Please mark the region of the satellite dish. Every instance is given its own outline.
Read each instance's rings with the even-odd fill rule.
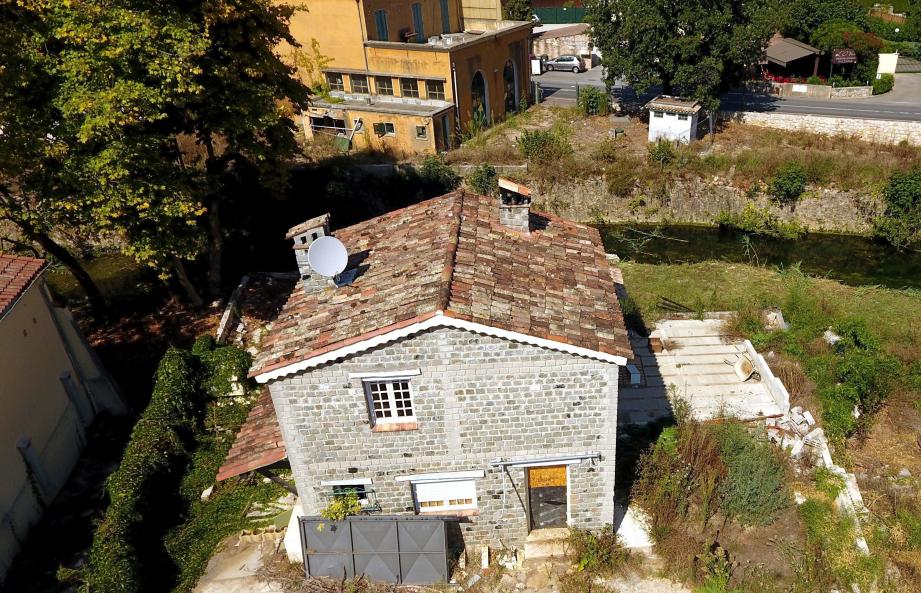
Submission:
[[[348,259],[348,253],[341,241],[331,236],[324,236],[315,240],[308,249],[307,257],[310,267],[317,273],[323,276],[330,277],[338,276],[346,267]]]

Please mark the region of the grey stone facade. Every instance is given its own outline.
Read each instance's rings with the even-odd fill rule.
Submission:
[[[521,547],[529,530],[525,468],[500,469],[489,464],[494,459],[533,459],[596,452],[602,457],[569,465],[569,524],[585,528],[599,528],[613,521],[614,468],[617,416],[618,365],[461,330],[434,329],[349,358],[271,382],[270,390],[305,513],[312,516],[325,506],[332,489],[319,484],[324,480],[369,478],[383,514],[415,512],[411,484],[394,480],[408,474],[484,470],[485,477],[476,479],[477,513],[464,519],[461,528],[468,549],[484,545]],[[417,430],[373,433],[362,379],[348,378],[350,373],[403,371],[421,368],[421,374],[411,378]]]

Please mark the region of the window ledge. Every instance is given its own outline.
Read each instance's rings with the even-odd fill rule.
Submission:
[[[436,510],[430,511],[421,511],[417,514],[421,516],[449,516],[466,517],[479,516],[479,509],[465,509],[463,510],[446,510],[440,511]]]
[[[371,427],[371,432],[388,432],[409,431],[418,430],[418,424],[415,420],[411,422],[391,423],[377,423]]]

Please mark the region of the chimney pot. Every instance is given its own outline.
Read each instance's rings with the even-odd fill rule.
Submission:
[[[530,212],[531,198],[529,188],[504,178],[499,178],[498,182],[500,195],[499,216],[500,224],[520,232],[526,233],[530,232]]]

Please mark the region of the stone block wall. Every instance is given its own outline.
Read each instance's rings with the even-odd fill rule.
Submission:
[[[813,115],[790,114],[761,112],[738,112],[725,114],[722,117],[751,125],[789,130],[794,130],[836,136],[851,136],[865,141],[883,144],[898,144],[902,142],[921,147],[921,122],[832,117]]]
[[[415,512],[411,484],[393,479],[408,474],[482,470],[486,476],[476,480],[478,507],[476,515],[465,517],[461,529],[466,546],[521,546],[528,532],[526,470],[522,468],[499,469],[489,463],[496,458],[530,459],[598,451],[602,458],[569,466],[569,504],[571,525],[597,529],[613,521],[614,465],[616,439],[618,366],[458,329],[436,329],[312,370],[272,382],[270,388],[305,513],[315,515],[326,505],[331,489],[320,486],[322,480],[369,478],[383,514]],[[410,378],[418,429],[392,432],[373,432],[361,379],[350,379],[348,374],[421,369],[421,375]]]

